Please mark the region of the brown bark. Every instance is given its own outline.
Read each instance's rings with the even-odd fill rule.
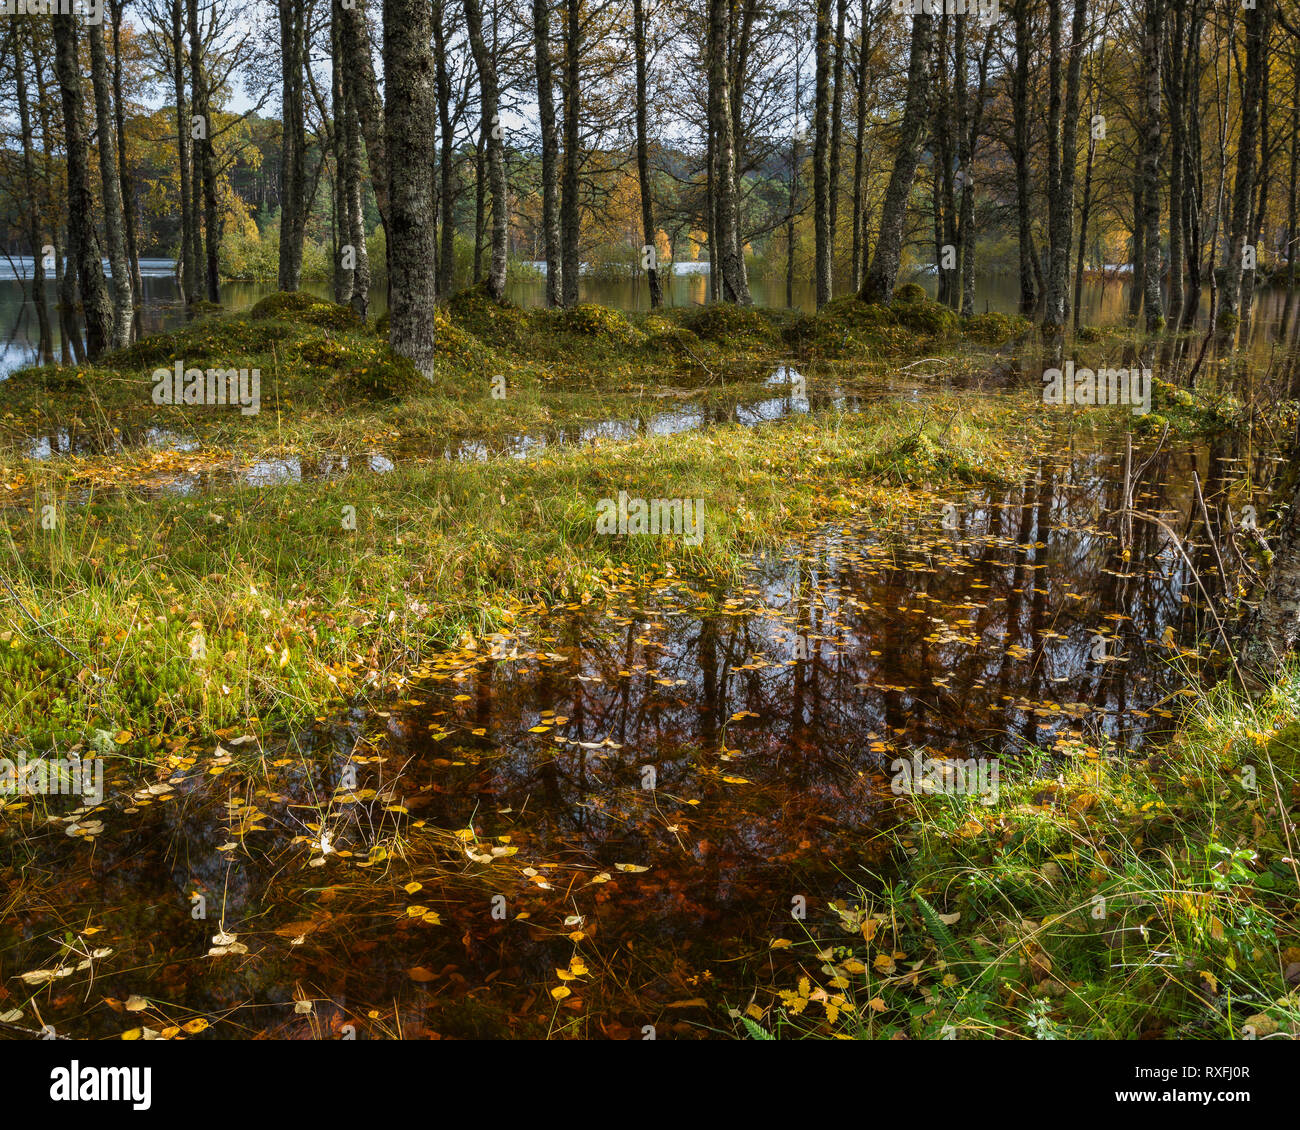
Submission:
[[[56,48],[55,67],[61,92],[67,161],[69,253],[75,258],[86,328],[87,360],[95,361],[109,345],[113,331],[113,308],[103,270],[99,241],[94,225],[94,203],[89,180],[87,143],[82,124],[84,109],[77,54],[77,16],[55,14],[52,18]]]
[[[551,61],[549,0],[533,0],[533,26],[536,74],[542,150],[542,225],[547,267],[546,296],[548,306],[555,307],[562,304],[562,281],[558,170],[559,148]]]
[[[931,34],[931,16],[919,12],[912,17],[906,97],[896,156],[883,203],[877,244],[864,280],[861,298],[867,302],[890,302],[900,264],[906,209],[918,161],[926,113],[927,67]]]
[[[651,308],[656,309],[662,306],[663,300],[657,263],[657,232],[654,221],[652,193],[649,172],[647,110],[647,32],[643,0],[633,0],[634,20],[636,150],[643,236],[643,254],[649,256],[646,268]]]
[[[431,8],[426,0],[384,0],[385,149],[389,170],[391,304],[389,312],[389,341],[393,351],[410,359],[421,371],[431,372],[434,364],[436,298],[432,172],[433,129],[436,104],[433,87],[433,61],[430,54]]]

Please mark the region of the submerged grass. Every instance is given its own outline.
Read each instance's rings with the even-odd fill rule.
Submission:
[[[960,415],[894,402],[867,417],[831,414],[750,428],[731,426],[683,436],[647,436],[607,446],[566,449],[525,460],[437,461],[380,475],[355,474],[279,487],[232,487],[195,497],[163,496],[144,504],[130,495],[95,496],[78,508],[42,487],[35,512],[10,511],[5,532],[8,576],[26,615],[9,602],[0,643],[0,726],[42,742],[73,741],[88,725],[152,735],[177,726],[212,727],[254,717],[266,724],[294,724],[320,712],[320,702],[361,692],[379,694],[400,686],[401,672],[433,649],[489,633],[538,602],[598,599],[607,587],[659,570],[734,578],[746,552],[845,515],[887,516],[906,491],[1009,474],[1020,465],[1006,430],[1015,409],[1005,403],[964,406]],[[695,547],[679,536],[603,536],[596,529],[599,502],[624,491],[634,498],[703,499],[703,540]],[[50,530],[41,525],[46,505],[58,516]]]
[[[1060,750],[1003,763],[996,796],[931,794],[907,799],[902,824],[890,833],[899,861],[894,876],[863,885],[859,902],[837,905],[836,940],[819,940],[802,980],[776,991],[769,1010],[752,1007],[745,1024],[788,1036],[825,1035],[858,1038],[1188,1039],[1264,1039],[1300,1037],[1300,875],[1297,863],[1297,819],[1300,808],[1300,670],[1295,670],[1264,697],[1247,701],[1226,684],[1191,698],[1181,728],[1168,743],[1137,758],[1112,748]]]
[[[437,312],[438,364],[425,374],[387,349],[384,320],[368,328],[348,309],[305,294],[272,294],[242,316],[201,320],[108,355],[97,366],[34,368],[10,376],[0,435],[0,473],[11,503],[4,511],[6,598],[0,633],[0,730],[44,746],[73,742],[89,728],[143,735],[257,719],[265,725],[295,725],[319,713],[324,702],[389,692],[428,650],[483,635],[537,602],[595,598],[615,578],[659,569],[734,576],[743,553],[843,514],[886,505],[878,492],[998,475],[1015,465],[1005,429],[1014,413],[1006,403],[914,406],[883,402],[869,420],[827,413],[776,427],[719,427],[706,432],[544,452],[523,461],[500,456],[464,463],[444,457],[459,436],[485,444],[550,428],[561,436],[587,422],[635,417],[685,398],[700,409],[782,394],[763,381],[785,355],[793,313],[717,306],[658,312],[633,320],[601,307],[530,311],[492,301],[477,288],[456,296]],[[634,497],[704,499],[706,536],[698,547],[676,538],[602,537],[594,532],[598,502],[623,491]],[[261,411],[154,404],[152,373],[181,366],[259,369]],[[253,488],[237,474],[267,459],[317,459],[306,481]],[[347,474],[325,456],[391,452],[396,469],[385,475]],[[40,435],[69,456],[32,458],[31,443]],[[192,476],[189,495],[162,490],[180,475]]]

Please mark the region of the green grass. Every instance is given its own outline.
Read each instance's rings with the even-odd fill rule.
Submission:
[[[977,796],[920,795],[892,833],[899,866],[890,879],[864,884],[859,902],[841,905],[831,941],[819,940],[821,963],[808,961],[809,979],[780,989],[762,1022],[784,1036],[837,1035],[861,1038],[1250,1039],[1300,1036],[1300,881],[1296,825],[1300,794],[1300,670],[1252,703],[1226,685],[1193,697],[1178,732],[1166,746],[1139,759],[1112,748],[1060,750],[1002,764],[997,802]]]
[[[294,724],[321,712],[323,703],[358,694],[379,698],[398,689],[404,676],[439,649],[490,633],[542,601],[598,599],[607,589],[667,567],[702,576],[738,576],[743,554],[845,515],[887,516],[911,490],[1010,475],[1020,466],[1008,425],[1017,409],[1004,402],[950,404],[940,398],[926,407],[884,403],[870,417],[829,415],[749,428],[734,425],[683,436],[643,436],[617,444],[550,450],[530,458],[412,463],[383,476],[359,472],[264,488],[229,486],[187,496],[102,492],[80,505],[56,473],[33,483],[32,507],[6,511],[4,569],[29,616],[7,602],[0,649],[0,729],[43,743],[72,740],[88,726],[145,735],[259,719],[265,725]],[[643,498],[703,498],[705,509],[704,542],[688,546],[678,537],[610,537],[595,532],[599,500],[622,491]]]

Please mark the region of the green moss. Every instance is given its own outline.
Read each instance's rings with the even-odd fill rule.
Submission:
[[[237,357],[266,352],[274,345],[295,336],[295,330],[288,324],[235,318],[204,320],[174,331],[144,338],[123,349],[105,355],[101,364],[124,370],[143,370],[165,365],[176,360],[196,364],[205,361],[228,361]]]
[[[277,319],[338,330],[358,328],[364,324],[358,313],[349,306],[340,305],[304,292],[277,292],[261,300],[251,309],[249,316],[254,320]]]
[[[390,353],[370,360],[366,365],[352,365],[335,373],[326,384],[325,391],[328,397],[343,406],[381,402],[407,398],[429,390],[429,382],[408,359]]]
[[[624,344],[642,344],[646,336],[631,325],[621,313],[606,307],[593,304],[580,304],[570,308],[540,309],[532,312],[535,328],[544,333],[557,331],[589,338],[600,338]]]
[[[928,301],[927,291],[917,283],[908,283],[899,286],[894,290],[893,299],[895,303],[909,304]]]
[[[947,306],[930,300],[922,293],[921,299],[900,302],[896,301],[893,309],[899,324],[918,333],[937,338],[954,336],[960,330],[960,322],[957,313]]]
[[[963,337],[988,345],[998,345],[1021,338],[1032,332],[1032,324],[1028,319],[1018,315],[1011,315],[995,312],[990,312],[963,319],[961,330]]]
[[[774,342],[777,338],[776,325],[777,319],[762,309],[721,302],[695,307],[682,316],[681,324],[702,340],[728,344],[749,344]]]

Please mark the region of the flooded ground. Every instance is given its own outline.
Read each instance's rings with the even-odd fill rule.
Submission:
[[[995,758],[1002,777],[1027,770],[1034,748],[1061,758],[1121,757],[1173,728],[1180,696],[1214,646],[1215,566],[1203,534],[1197,482],[1212,513],[1262,499],[1249,485],[1270,481],[1269,456],[1238,446],[1149,441],[1128,454],[1123,433],[1076,435],[1063,427],[1021,483],[945,498],[916,495],[914,512],[890,515],[887,532],[857,519],[836,521],[751,564],[742,585],[717,590],[674,575],[626,588],[612,604],[554,606],[518,637],[483,640],[417,670],[413,686],[385,712],[331,720],[278,743],[231,733],[159,750],[159,764],[110,778],[102,806],[11,800],[0,815],[6,912],[0,920],[0,1024],[74,1037],[458,1037],[473,1036],[702,1037],[735,1031],[731,1010],[764,1009],[833,932],[832,902],[888,880],[892,864],[884,833],[907,814],[890,784],[900,758]],[[1123,522],[1127,466],[1132,507],[1148,518]]]

